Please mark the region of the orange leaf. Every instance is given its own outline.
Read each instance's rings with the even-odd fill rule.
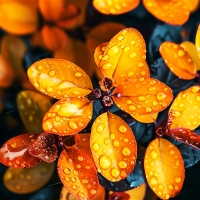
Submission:
[[[180,152],[176,146],[175,146],[170,142],[165,139],[161,138],[156,138],[158,139],[153,140],[148,146],[146,150],[144,162],[144,167],[146,176],[148,183],[151,188],[156,194],[158,196],[162,199],[168,199],[177,195],[180,191],[183,185],[184,180],[185,176],[184,169],[184,165],[182,157]]]
[[[13,81],[15,73],[14,75],[14,71],[9,62],[1,55],[0,56],[0,73],[1,71],[0,76],[0,87],[10,87]]]
[[[145,115],[131,114],[130,115],[135,119],[140,122],[145,123],[151,123],[155,122],[156,118],[157,120],[158,113],[152,113],[154,114]]]
[[[167,41],[167,42],[162,43],[159,50],[166,64],[173,73],[180,78],[183,79],[189,80],[195,78],[197,69],[196,70],[196,65],[189,53],[181,46],[175,43]]]
[[[72,135],[77,133],[86,127],[92,117],[92,105],[87,98],[82,97],[80,98],[75,98],[71,98],[63,99],[54,104],[50,110],[48,111],[44,117],[43,122],[43,130],[46,132],[53,133],[59,135]]]
[[[200,59],[200,25],[199,25],[196,33],[195,42],[196,47],[199,59]]]
[[[191,12],[194,12],[198,9],[199,5],[199,0],[187,1],[189,0],[182,0],[189,8]]]
[[[73,149],[68,149],[67,152],[63,150],[58,160],[58,174],[62,182],[67,190],[74,196],[79,199],[91,199],[96,195],[98,188],[98,179],[96,170],[94,165],[90,159],[83,153],[76,148],[71,148]]]
[[[180,46],[182,46],[189,54],[194,62],[196,66],[197,70],[200,70],[200,62],[197,52],[196,46],[192,43],[188,41],[185,41],[181,43]]]
[[[127,177],[132,171],[134,167],[136,162],[137,152],[137,146],[135,138],[133,133],[129,126],[119,117],[111,113],[107,112],[97,117],[92,126],[90,142],[90,145],[95,163],[98,169],[98,172],[102,174],[105,178],[113,182],[119,181]]]
[[[46,47],[50,50],[53,51],[59,50],[64,48],[67,44],[68,38],[65,32],[61,29],[55,26],[50,27],[50,26],[45,25],[42,29],[41,32],[42,38]]]
[[[103,0],[93,0],[93,6],[100,12],[104,14],[108,14],[117,15],[125,13],[130,11],[137,7],[139,4],[140,0],[109,0],[111,1]]]
[[[170,24],[175,25],[183,25],[188,19],[190,14],[190,10],[187,4],[183,1],[179,1],[169,0],[165,1],[157,0],[143,0],[143,3],[147,10],[158,19]]]
[[[169,105],[173,98],[172,90],[167,86],[163,83],[156,79],[151,78],[145,79],[146,78],[141,78],[139,79],[132,80],[125,82],[124,82],[117,86],[113,92],[113,96],[112,97],[117,106],[121,109],[130,114],[134,114],[145,115],[150,114],[157,113],[163,110]]]
[[[183,127],[192,130],[196,128],[200,125],[200,111],[199,107],[200,103],[200,86],[196,85],[189,88],[188,89],[181,92],[180,92],[173,102],[170,108],[169,112],[173,110],[174,112],[173,117],[174,115],[170,129],[175,128]]]
[[[39,133],[43,132],[42,127],[42,122],[43,118],[46,113],[50,108],[52,105],[49,98],[39,93],[32,91],[26,90],[19,93],[18,92],[17,99],[17,105],[20,115],[21,118],[27,130],[32,133]]]
[[[15,34],[20,35],[33,33],[37,28],[37,11],[35,7],[31,7],[23,3],[11,2],[5,3],[7,2],[3,3],[0,3],[0,27],[6,31],[12,34]]]
[[[13,168],[11,167],[7,169],[4,175],[3,180],[5,187],[10,191],[17,194],[27,194],[34,192],[35,192],[47,184],[52,177],[55,171],[55,163],[51,163],[51,164],[43,162],[42,162],[36,166],[26,169],[17,168]]]
[[[28,76],[32,84],[40,91],[48,95],[59,99],[70,96],[70,97],[77,96],[84,96],[88,94],[92,91],[92,84],[89,77],[87,75],[83,70],[74,64],[66,60],[58,59],[54,59],[48,58],[36,62],[31,65],[28,70]]]
[[[55,21],[59,19],[62,12],[63,12],[64,4],[64,0],[59,0],[55,1],[53,0],[38,0],[38,5],[41,12],[44,18],[48,21]]]
[[[103,43],[97,46],[94,52],[94,59],[97,66],[98,66],[105,51],[108,44],[108,42],[104,42],[106,43]]]
[[[114,86],[116,86],[127,79],[131,78],[144,77],[149,77],[149,69],[146,62],[146,47],[145,42],[140,32],[133,28],[126,28],[121,31],[112,38],[108,44],[105,50],[104,54],[101,58],[101,60],[98,65],[100,69],[102,74],[108,78],[114,80]]]

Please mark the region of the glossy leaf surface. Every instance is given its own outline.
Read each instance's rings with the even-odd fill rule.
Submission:
[[[93,6],[100,12],[104,14],[108,14],[117,15],[125,13],[130,11],[138,6],[140,1],[138,0],[113,0],[109,1],[103,0],[93,0]]]
[[[14,2],[2,3],[1,1],[0,8],[0,25],[3,30],[12,34],[16,34],[21,35],[33,33],[37,28],[37,12],[36,8],[23,3]],[[17,11],[18,12],[13,12],[13,11]]]
[[[197,70],[200,70],[200,61],[198,56],[197,51],[195,44],[192,44],[194,43],[187,41],[185,41],[180,44],[190,55],[192,59],[196,65]]]
[[[53,163],[50,164],[43,162],[38,165],[37,166],[26,169],[14,168],[8,168],[5,173],[3,177],[3,181],[6,188],[12,192],[14,193],[21,194],[27,194],[36,191],[42,187],[49,181],[53,174],[55,169],[55,164]]]
[[[105,191],[104,187],[99,184],[97,193],[96,194],[92,199],[93,200],[104,200],[105,198]],[[63,187],[61,191],[60,200],[76,200],[78,199],[71,195],[68,191],[67,191],[65,187]]]
[[[32,133],[39,133],[43,132],[42,127],[42,122],[43,118],[46,113],[50,108],[52,105],[49,98],[39,93],[32,91],[29,90],[25,90],[18,93],[17,98],[17,105],[20,115],[25,126],[28,131]]]
[[[145,154],[144,165],[145,172],[148,183],[151,188],[156,194],[156,195],[162,199],[168,199],[177,195],[180,191],[182,187],[184,181],[185,175],[184,168],[184,164],[182,159],[181,154],[177,148],[171,143],[165,139],[161,138],[156,138],[158,139],[153,140],[148,146]]]
[[[96,195],[98,188],[98,179],[96,170],[94,165],[88,156],[87,156],[76,148],[71,148],[73,149],[68,149],[67,152],[64,149],[60,155],[58,162],[58,174],[62,182],[67,190],[74,196],[79,199],[91,199]]]
[[[113,96],[112,97],[117,106],[121,109],[130,114],[136,114],[145,115],[155,113],[157,113],[163,110],[169,105],[173,98],[172,91],[170,88],[163,83],[156,79],[150,78],[144,79],[146,78],[140,78],[136,79],[124,82],[117,86],[113,92]]]
[[[29,153],[33,156],[37,157],[42,160],[46,162],[50,163],[56,160],[58,152],[57,145],[56,147],[54,136],[51,134],[44,132],[43,131],[37,138],[29,147]]]
[[[186,3],[183,1],[178,1],[170,0],[166,1],[154,0],[143,0],[143,3],[146,9],[153,15],[160,20],[173,25],[181,25],[185,23],[188,19],[189,18],[190,10]]]
[[[42,161],[41,160],[37,158],[30,155],[28,151],[29,146],[35,141],[38,136],[38,134],[33,134],[29,133],[31,134],[25,134],[14,137],[9,140],[1,147],[0,152],[0,162],[5,165],[10,167],[21,168],[27,168],[32,167],[40,163]]]
[[[199,25],[197,30],[195,40],[195,44],[197,51],[199,59],[200,59],[200,25]]]
[[[55,98],[61,99],[62,98],[70,96],[70,97],[75,96],[84,96],[90,93],[92,89],[92,85],[90,79],[84,71],[80,68],[74,64],[69,61],[60,59],[54,59],[48,58],[36,62],[29,67],[28,71],[28,75],[31,82],[37,89],[45,94]]]
[[[182,127],[192,130],[199,126],[200,124],[200,108],[199,110],[200,102],[200,86],[196,85],[189,88],[188,89],[181,92],[180,92],[173,102],[170,108],[169,112],[173,111],[174,112],[172,122],[170,127],[171,128],[169,129]]]
[[[44,117],[43,122],[43,129],[44,131],[60,135],[70,135],[78,133],[80,131],[86,127],[86,126],[90,121],[92,117],[92,105],[87,98],[82,97],[80,98],[71,98],[63,99],[54,104],[50,110],[48,111]]]
[[[146,63],[146,47],[145,42],[140,32],[133,28],[127,28],[122,30],[113,37],[108,44],[105,50],[104,54],[101,58],[101,60],[98,65],[102,74],[108,78],[113,80],[114,86],[116,86],[127,79],[131,78],[144,77],[149,77],[149,69]]]
[[[127,177],[132,171],[134,167],[136,162],[137,152],[137,146],[134,134],[130,128],[121,118],[115,115],[108,112],[103,114],[96,118],[95,122],[93,123],[91,132],[90,145],[92,152],[93,157],[99,173],[100,173],[107,179],[113,182],[119,181]]]
[[[171,42],[166,42],[162,43],[159,50],[166,64],[175,75],[182,79],[190,80],[191,79],[195,78],[197,69],[196,66],[196,65],[189,53],[181,46],[175,43]]]
[[[145,123],[151,123],[155,122],[156,119],[158,115],[158,113],[152,113],[154,114],[144,115],[139,115],[135,114],[137,115],[131,114],[131,115],[133,118],[140,122]]]

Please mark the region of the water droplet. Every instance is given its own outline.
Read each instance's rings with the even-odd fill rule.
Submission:
[[[180,183],[181,182],[181,178],[179,177],[178,176],[175,180],[176,183]]]
[[[135,74],[133,72],[129,72],[128,75],[129,76],[133,76]]]
[[[120,37],[119,35],[117,39],[121,41],[122,39],[123,41],[124,36],[120,35]]]
[[[84,193],[80,192],[78,192],[78,197],[80,198],[84,198],[85,197]]]
[[[114,146],[117,147],[119,147],[119,141],[117,140],[114,141]]]
[[[118,177],[120,175],[120,171],[116,168],[113,168],[111,171],[111,175],[114,177]]]
[[[135,41],[131,41],[131,43],[129,44],[134,45],[135,43]]]
[[[159,187],[159,189],[163,190],[162,189],[164,188],[163,185],[160,184]]]
[[[174,153],[174,151],[172,150],[170,150],[170,154],[173,155]]]
[[[178,56],[181,57],[186,53],[182,50],[178,50]]]
[[[151,156],[153,159],[157,159],[158,154],[156,154],[158,153],[154,150],[151,151]]]
[[[110,139],[109,138],[105,138],[104,141],[105,144],[108,145],[110,141]]]
[[[55,75],[55,71],[53,70],[49,72],[49,76],[51,76],[51,77]]]
[[[77,124],[73,121],[69,121],[69,124],[70,128],[74,130],[78,128]]]
[[[88,180],[87,179],[83,179],[82,182],[84,184],[88,183]]]
[[[100,157],[100,163],[99,161],[100,166],[104,169],[107,169],[111,166],[112,162],[110,157],[104,155]]]
[[[149,107],[146,107],[145,111],[149,113],[150,112],[153,110]]]
[[[78,169],[82,167],[81,166],[80,164],[76,164],[78,165],[76,166]]]
[[[165,199],[169,199],[170,197],[170,195],[169,194],[165,194]]]
[[[179,166],[179,161],[177,159],[176,164],[176,166]]]
[[[78,174],[78,172],[76,170],[72,173],[75,173],[73,174],[77,176]]]
[[[97,151],[98,149],[99,151],[100,145],[96,143],[95,143],[93,145],[93,149]]]
[[[96,194],[97,191],[93,189],[90,191],[90,195],[91,193],[92,195]]]
[[[34,82],[34,85],[37,89],[39,86],[40,85],[36,82]]]
[[[132,102],[131,100],[127,100],[127,102],[125,102],[129,105],[133,103]]]
[[[157,88],[155,87],[151,87],[150,86],[149,91],[153,91]]]
[[[53,88],[51,87],[47,87],[47,92],[51,93],[53,90]]]
[[[106,59],[107,61],[109,57],[108,56],[108,55],[103,55],[102,58],[102,60],[106,61]]]
[[[124,142],[127,143],[129,141],[128,138],[124,138]]]
[[[104,130],[104,125],[103,124],[99,124],[97,127],[97,132],[100,133]]]
[[[166,98],[166,94],[162,93],[163,92],[158,92],[157,94],[157,98],[160,102],[161,101]]]
[[[76,72],[75,75],[75,77],[80,78],[82,75],[82,73],[78,72]]]
[[[122,133],[124,133],[128,130],[127,129],[124,125],[120,125],[119,127],[119,131]]]
[[[127,163],[124,161],[120,161],[119,163],[119,167],[123,169],[126,169],[127,167]]]
[[[200,96],[197,96],[196,99],[198,101],[200,101]]]
[[[124,147],[122,150],[123,155],[128,156],[132,153],[131,152],[129,148],[128,147]]]
[[[83,157],[82,156],[78,156],[78,160],[81,161],[83,161]]]
[[[138,65],[138,67],[143,67],[144,64],[141,62],[139,62]]]
[[[116,135],[112,133],[110,136],[112,140],[114,140],[116,136],[114,136]]]
[[[42,65],[38,66],[38,70],[42,70],[42,66],[40,66]]]
[[[130,50],[130,47],[126,46],[128,47],[124,48],[124,51],[127,52]]]
[[[137,108],[135,106],[131,105],[130,104],[129,109],[131,111],[133,111]]]
[[[171,190],[175,189],[174,188],[174,186],[170,184],[168,188]]]
[[[103,64],[102,68],[106,70],[106,69],[110,69],[112,66],[112,64],[108,62],[108,63]]]
[[[138,99],[140,101],[144,101],[145,99],[145,97],[143,96],[139,96]]]
[[[131,53],[129,56],[130,58],[134,58],[136,55],[136,53]]]
[[[157,185],[157,181],[158,182],[156,177],[152,176],[154,177],[151,177],[150,182],[150,184],[154,186]]]
[[[73,184],[72,189],[76,190],[78,188],[76,187],[78,186],[74,185]]]
[[[65,168],[64,171],[65,174],[70,174],[71,172],[72,171],[68,168]]]
[[[107,55],[114,56],[119,52],[119,47],[118,46],[114,46],[112,47],[109,49],[108,49],[107,53],[109,54]]]
[[[11,146],[12,148],[16,148],[17,146],[16,142],[12,143]]]
[[[60,121],[60,117],[58,116],[57,115],[55,119],[58,123]]]

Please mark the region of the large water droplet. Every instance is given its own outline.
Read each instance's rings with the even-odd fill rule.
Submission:
[[[75,75],[75,77],[80,78],[82,75],[82,73],[78,72],[76,72]]]
[[[101,133],[104,129],[104,125],[103,124],[99,124],[97,127],[97,132]]]
[[[129,148],[128,147],[124,147],[122,150],[123,155],[128,156],[132,153],[131,152]]]
[[[115,168],[114,167],[111,171],[111,175],[114,177],[118,177],[120,174],[120,173],[119,169]]]
[[[162,93],[163,92],[158,92],[157,95],[157,99],[161,101],[162,100],[166,98],[166,94]]]
[[[104,156],[101,156],[99,161],[101,162],[99,162],[100,166],[104,169],[107,169],[111,166],[112,162],[110,157],[108,156],[102,155]]]
[[[98,149],[99,151],[100,145],[98,143],[94,143],[93,145],[93,149],[97,151]]]
[[[69,121],[69,124],[70,128],[74,130],[78,128],[77,124],[73,121]]]
[[[124,125],[120,125],[119,127],[119,131],[122,133],[124,133],[128,130],[127,129]]]
[[[127,167],[127,163],[124,161],[120,161],[119,163],[119,167],[123,169],[126,169]]]
[[[151,177],[150,182],[150,184],[154,186],[157,185],[158,182],[156,177],[152,176],[154,177]]]
[[[151,156],[153,159],[157,159],[158,154],[156,154],[158,153],[154,150],[151,151]]]

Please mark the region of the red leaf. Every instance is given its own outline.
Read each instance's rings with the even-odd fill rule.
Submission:
[[[34,143],[30,145],[29,149],[29,153],[33,156],[34,156],[46,162],[48,162],[50,163],[56,160],[58,152],[57,145],[56,147],[54,136],[51,134],[44,132],[40,134]]]
[[[124,192],[115,192],[110,195],[109,196],[108,200],[130,200],[130,195]]]
[[[9,140],[1,147],[0,152],[0,162],[5,165],[10,167],[27,168],[32,167],[40,163],[42,161],[41,160],[37,158],[30,155],[28,151],[29,146],[35,141],[38,136],[38,134],[34,134],[28,133],[30,134],[25,134],[14,137]]]
[[[60,155],[58,162],[58,174],[62,182],[67,190],[74,196],[79,199],[85,199],[83,200],[91,199],[95,196],[98,189],[98,180],[97,173],[95,167],[93,163],[89,158],[88,156],[87,156],[76,148],[71,148],[67,150],[67,153],[64,149]]]

